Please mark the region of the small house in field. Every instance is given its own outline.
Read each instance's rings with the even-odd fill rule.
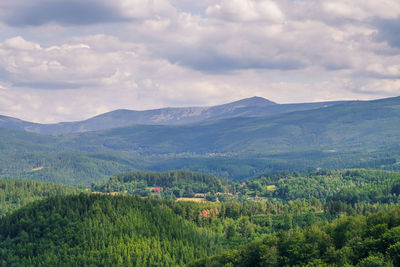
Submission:
[[[247,183],[243,181],[241,184],[243,186],[247,185],[245,184]]]
[[[154,187],[152,190],[152,192],[161,192],[162,188],[160,187]]]

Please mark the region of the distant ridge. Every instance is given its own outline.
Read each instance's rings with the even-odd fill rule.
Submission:
[[[263,106],[278,105],[278,104],[262,97],[255,96],[253,97],[247,98],[236,101],[235,101],[231,103],[220,105],[221,106],[236,105],[255,106]]]
[[[44,181],[57,181],[58,183],[85,184],[101,180],[115,173],[139,170],[163,171],[170,170],[188,170],[237,179],[252,177],[263,173],[285,171],[311,171],[317,169],[372,168],[400,170],[400,97],[369,101],[355,101],[338,104],[327,103],[313,104],[314,109],[310,109],[310,104],[273,105],[248,109],[236,103],[232,106],[212,107],[216,109],[231,109],[239,117],[181,125],[135,125],[85,133],[56,136],[51,136],[0,128],[0,176],[9,179],[21,179],[32,178]],[[269,111],[269,116],[239,116],[251,114],[256,115],[258,111]],[[278,112],[283,110],[287,113],[271,115],[271,111]],[[288,112],[302,107],[307,110]],[[109,116],[119,114],[112,111]]]
[[[258,117],[276,115],[296,111],[308,110],[321,108],[343,103],[343,101],[333,102],[304,103],[296,104],[278,104],[267,99],[255,96],[229,103],[215,106],[205,107],[193,107],[173,108],[175,107],[141,111],[121,109],[109,112],[81,121],[73,122],[62,122],[54,124],[42,124],[29,122],[6,116],[0,116],[0,128],[20,130],[42,134],[57,135],[103,130],[120,127],[124,127],[136,125],[178,125],[240,117]]]

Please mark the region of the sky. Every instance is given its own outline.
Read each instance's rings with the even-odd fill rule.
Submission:
[[[247,97],[260,96],[278,103],[291,103],[336,100],[367,100],[400,95],[400,0],[207,0],[14,0],[0,2],[0,114],[36,122],[47,123],[81,120],[116,109],[129,109],[140,110],[176,106],[206,106],[225,103]]]

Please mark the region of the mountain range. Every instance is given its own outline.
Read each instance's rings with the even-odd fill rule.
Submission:
[[[358,149],[360,147],[370,147],[377,148],[393,141],[396,145],[400,138],[400,97],[373,101],[348,102],[324,107],[319,109],[306,110],[267,116],[249,117],[239,117],[181,125],[137,125],[77,134],[59,138],[63,145],[84,151],[105,150],[130,150],[146,154],[187,153],[248,153],[253,152],[260,153],[305,151],[313,149],[342,150]]]
[[[59,135],[73,133],[103,130],[119,127],[123,127],[135,125],[180,125],[223,119],[241,117],[256,117],[267,116],[296,111],[315,109],[326,107],[342,103],[341,101],[333,102],[299,103],[300,104],[278,104],[260,97],[253,97],[226,104],[208,107],[167,108],[139,111],[121,109],[102,114],[86,120],[73,122],[63,122],[52,124],[43,124],[28,122],[15,118],[4,116],[0,116],[0,128],[5,128],[51,135]]]
[[[331,169],[362,167],[393,169],[400,169],[400,97],[379,100],[319,103],[310,108],[311,104],[278,105],[259,98],[247,99],[222,106],[213,107],[214,113],[213,118],[231,116],[227,118],[211,120],[211,116],[199,122],[180,124],[173,119],[169,125],[133,125],[101,130],[52,136],[11,129],[0,128],[0,177],[12,179],[19,178],[47,181],[70,184],[87,184],[105,179],[115,173],[140,169],[158,171],[182,169],[212,174],[233,179],[250,178],[267,172],[288,171],[308,171],[320,168]],[[258,110],[273,110],[277,113],[259,116]],[[117,113],[113,112],[90,119],[95,121]],[[217,108],[222,110],[218,115]]]

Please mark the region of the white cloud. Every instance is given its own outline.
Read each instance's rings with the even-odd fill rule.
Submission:
[[[23,26],[38,26],[50,24],[71,25],[92,25],[97,24],[133,21],[170,16],[176,13],[175,9],[168,0],[87,0],[83,1],[77,0],[17,0],[13,1],[9,1],[0,4],[0,20],[8,25],[20,27]]]
[[[400,94],[398,85],[400,52],[396,47],[398,39],[395,35],[400,2],[393,0],[379,1],[333,1],[311,0],[304,1],[240,0],[206,0],[193,2],[188,0],[132,1],[125,0],[77,1],[17,0],[0,4],[0,19],[5,30],[0,32],[0,91],[0,113],[45,122],[82,119],[107,111],[120,108],[139,109],[157,108],[162,106],[213,105],[255,95],[263,96],[277,102],[293,102],[346,99],[369,99]],[[39,7],[52,2],[51,8],[68,7],[82,12],[47,13],[41,17],[38,7],[29,10],[28,6]],[[8,19],[10,14],[16,15],[14,20]],[[386,20],[392,20],[388,30]],[[381,20],[378,28],[375,20]],[[382,30],[387,29],[383,37]]]
[[[219,18],[225,20],[230,20],[243,22],[260,21],[268,21],[281,22],[284,18],[284,14],[280,9],[277,4],[272,1],[266,0],[221,0],[221,2],[217,4],[207,7],[206,14],[211,17]]]
[[[337,0],[333,1],[328,1],[322,2],[323,7],[326,12],[340,17],[356,20],[365,20],[370,18],[374,18],[393,19],[400,15],[400,2],[395,0],[383,0],[379,1],[373,0],[354,0],[350,1],[346,0]]]
[[[384,77],[400,77],[400,65],[388,65],[386,66],[382,64],[378,63],[372,63],[366,67],[366,71],[380,75]]]
[[[109,0],[110,5],[116,6],[123,16],[130,18],[137,19],[146,19],[154,17],[164,17],[168,15],[172,15],[176,12],[175,8],[171,5],[169,1],[165,0],[112,0],[114,1]]]
[[[380,79],[378,80],[369,80],[369,82],[364,84],[360,86],[359,91],[363,93],[371,93],[369,94],[377,93],[381,94],[383,93],[389,96],[395,95],[399,95],[400,91],[400,79]]]
[[[7,40],[0,44],[0,66],[5,70],[5,74],[9,82],[17,85],[22,84],[25,86],[42,86],[42,89],[46,89],[46,84],[55,89],[64,89],[70,86],[75,87],[81,87],[90,84],[98,86],[100,79],[113,75],[117,66],[136,59],[134,46],[129,46],[123,47],[123,42],[119,50],[104,51],[94,42],[93,44],[75,43],[71,43],[45,48],[41,48],[39,44],[26,41],[21,37],[16,37]],[[116,42],[110,38],[105,38],[99,42],[105,44],[109,40]],[[94,36],[94,40],[99,40],[100,36]]]
[[[3,47],[6,49],[10,49],[23,50],[32,51],[39,50],[41,49],[40,45],[32,42],[29,42],[25,40],[20,36],[18,36],[7,40],[2,43],[2,47]]]

